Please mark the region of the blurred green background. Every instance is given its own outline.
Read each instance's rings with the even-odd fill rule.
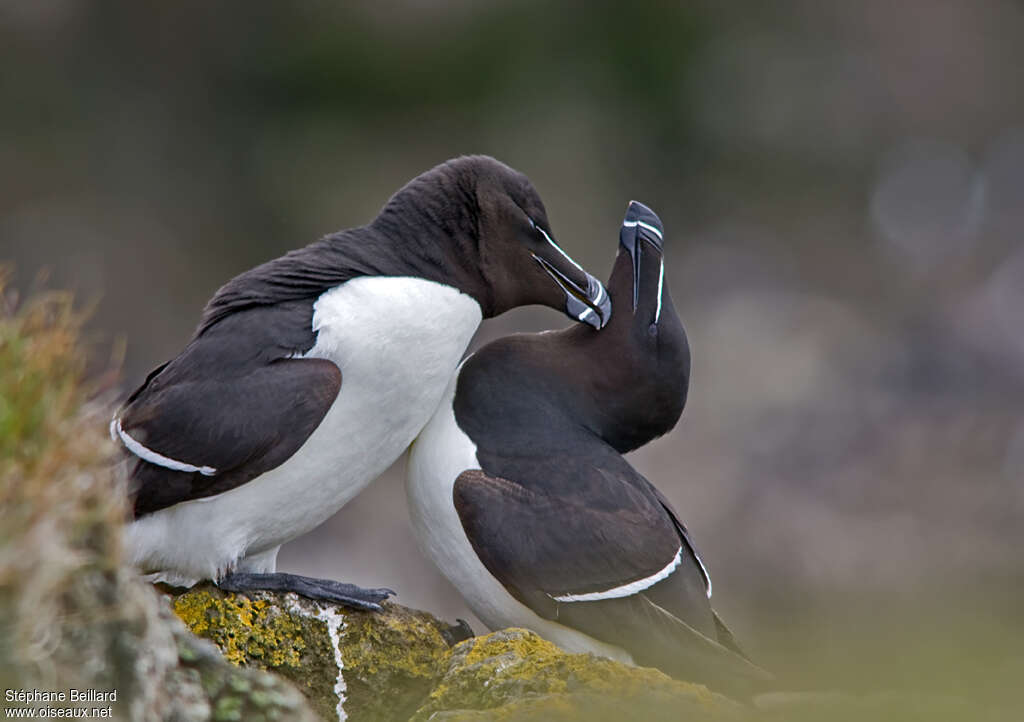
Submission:
[[[667,225],[667,278],[695,354],[690,402],[678,429],[631,458],[678,506],[711,569],[717,607],[756,660],[781,674],[787,688],[918,691],[1005,705],[1024,674],[1024,97],[1024,5],[1009,0],[687,3],[538,2],[254,3],[5,0],[0,9],[0,259],[15,264],[15,283],[28,290],[39,272],[98,304],[93,327],[97,339],[126,339],[125,389],[185,345],[206,299],[231,275],[336,229],[366,223],[399,185],[440,161],[464,153],[492,154],[529,175],[540,191],[561,244],[596,274],[611,268],[622,211],[632,197],[655,207]],[[401,602],[451,616],[470,616],[453,589],[420,557],[407,527],[401,463],[321,529],[283,549],[280,569],[396,588]],[[477,340],[565,324],[555,312],[527,308],[486,323]]]

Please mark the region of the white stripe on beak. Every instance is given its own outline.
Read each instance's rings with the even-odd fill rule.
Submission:
[[[622,226],[629,227],[634,227],[638,226],[648,230],[656,235],[659,239],[663,239],[663,234],[659,229],[645,222],[636,220],[637,221],[624,221]]]
[[[555,248],[563,257],[579,270],[583,273],[583,268],[562,250],[559,245],[553,241],[553,239],[540,226],[536,226],[537,230],[542,234],[549,244]]]

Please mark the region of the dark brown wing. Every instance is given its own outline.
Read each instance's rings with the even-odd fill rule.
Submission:
[[[561,459],[551,462],[551,474],[575,474],[574,489],[581,489],[580,475],[589,475],[588,492],[567,497],[534,490],[558,485],[527,485],[474,470],[463,472],[454,483],[454,502],[468,538],[487,569],[519,600],[539,614],[629,651],[638,663],[657,667],[680,678],[710,682],[728,678],[763,679],[768,675],[735,651],[733,642],[719,639],[719,625],[706,594],[705,573],[684,531],[644,478],[618,456],[620,463],[602,459],[599,465]],[[587,498],[600,499],[599,505],[586,503]]]
[[[301,447],[325,417],[341,388],[341,371],[328,360],[287,358],[289,354],[313,344],[304,315],[311,315],[311,305],[308,314],[301,308],[251,311],[228,319],[194,340],[179,357],[153,372],[112,422],[112,435],[121,443],[129,459],[136,517],[185,501],[202,498],[232,489],[283,463]],[[304,330],[288,334],[282,331],[294,327]]]

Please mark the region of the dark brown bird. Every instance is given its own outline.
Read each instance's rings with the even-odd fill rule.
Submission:
[[[572,652],[590,652],[661,669],[672,676],[719,686],[768,676],[745,658],[710,604],[711,581],[681,518],[664,496],[621,456],[674,428],[684,408],[689,384],[690,356],[687,338],[665,285],[661,222],[651,210],[633,201],[621,229],[618,253],[608,285],[616,313],[602,332],[578,326],[561,332],[511,336],[494,341],[466,360],[412,450],[407,487],[414,526],[422,546],[488,628],[527,627]]]
[[[369,225],[338,232],[241,274],[223,286],[208,303],[193,338],[178,356],[153,371],[112,420],[111,435],[123,446],[134,491],[134,519],[126,534],[131,558],[151,578],[181,585],[209,578],[234,591],[255,588],[284,589],[374,609],[389,590],[363,590],[352,585],[274,573],[279,546],[321,524],[390,465],[402,453],[430,417],[480,321],[524,304],[546,304],[600,329],[610,318],[610,303],[604,287],[569,258],[555,242],[542,201],[528,178],[492,158],[476,156],[451,160],[415,178],[393,196]]]

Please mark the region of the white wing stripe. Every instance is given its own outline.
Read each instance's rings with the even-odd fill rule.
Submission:
[[[658,284],[658,295],[656,312],[654,320],[655,324],[659,323],[662,304],[664,273],[664,262],[662,257],[660,266]]]
[[[706,595],[709,600],[712,596],[712,584],[710,576],[702,560],[694,548],[693,550],[694,558],[695,558],[700,568],[706,583]]]
[[[216,474],[218,470],[208,466],[196,466],[164,456],[146,447],[135,439],[122,429],[120,419],[116,417],[111,421],[110,430],[112,439],[121,441],[129,451],[147,462],[177,471],[192,472],[197,472],[208,476]]]
[[[571,594],[552,597],[556,602],[573,602],[596,601],[630,596],[650,587],[669,576],[682,561],[682,546],[677,551],[672,561],[665,567],[651,576],[614,588],[605,591],[581,594]]]

